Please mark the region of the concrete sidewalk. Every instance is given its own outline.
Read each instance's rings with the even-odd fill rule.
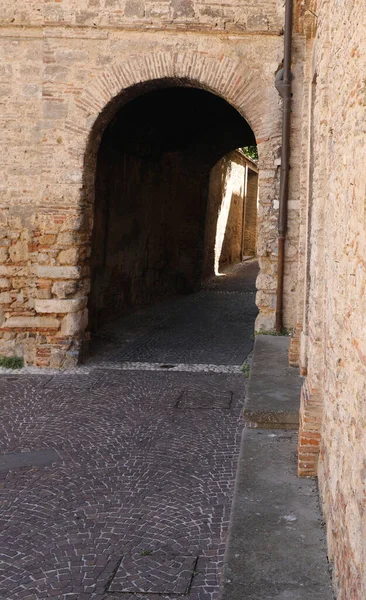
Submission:
[[[260,335],[256,338],[248,392],[244,413],[246,427],[243,432],[221,588],[221,600],[331,600],[333,597],[329,567],[327,560],[325,535],[318,500],[316,479],[301,479],[297,477],[297,432],[299,397],[301,382],[297,369],[288,367],[287,354],[290,338]]]

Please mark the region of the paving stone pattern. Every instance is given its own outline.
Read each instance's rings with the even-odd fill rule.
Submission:
[[[107,360],[116,363],[130,362],[179,363],[229,365],[241,365],[253,346],[253,323],[258,311],[255,304],[255,279],[258,273],[258,265],[256,261],[249,261],[209,281],[200,292],[156,305],[105,327],[99,334],[103,344],[95,346],[95,357],[97,361]],[[109,346],[108,339],[112,342]]]
[[[192,600],[217,600],[242,425],[240,415],[245,395],[245,375],[238,373],[181,372],[107,369],[94,367],[89,374],[36,375],[4,376],[0,379],[0,453],[55,451],[62,461],[51,465],[25,466],[0,473],[1,512],[0,517],[0,599],[5,600],[36,600],[45,598],[64,600],[171,600],[182,597]],[[248,317],[253,322],[253,310]]]
[[[183,306],[163,321],[153,326],[144,336],[114,355],[113,360],[120,361],[157,361],[173,363],[180,362],[227,364],[242,364],[246,356],[251,350],[253,343],[250,337],[252,330],[252,323],[245,320],[245,316],[249,314],[255,316],[253,309],[254,295],[249,293],[234,292],[216,293],[212,291],[203,291],[184,301]]]

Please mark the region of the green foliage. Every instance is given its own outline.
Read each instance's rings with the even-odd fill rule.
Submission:
[[[244,363],[242,366],[242,369],[241,369],[246,379],[248,379],[250,374],[250,368],[251,368],[249,363],[245,362]]]
[[[140,556],[148,556],[152,554],[152,550],[146,549],[145,549],[140,552]]]
[[[242,150],[245,156],[256,162],[257,162],[259,158],[258,155],[258,150],[256,145],[252,146],[243,147]]]
[[[23,358],[17,357],[10,357],[0,356],[0,367],[11,369],[18,369],[23,367],[24,366],[24,362]]]
[[[260,335],[281,336],[290,336],[292,332],[292,330],[290,329],[284,328],[279,332],[274,329],[268,330],[261,329],[255,332],[255,336]]]

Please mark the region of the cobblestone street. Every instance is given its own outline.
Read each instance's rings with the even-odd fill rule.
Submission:
[[[245,379],[240,367],[252,349],[255,308],[255,280],[258,263],[250,261],[224,277],[219,277],[197,293],[169,301],[129,316],[101,332],[90,361],[79,369],[57,374],[32,372],[5,374],[0,377],[1,417],[0,492],[2,497],[0,531],[0,600],[36,600],[40,599],[79,600],[172,600],[182,595],[189,600],[217,600],[223,556],[242,426],[240,416],[245,393]]]

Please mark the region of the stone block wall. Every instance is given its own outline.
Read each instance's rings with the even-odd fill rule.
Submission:
[[[77,361],[88,320],[86,305],[90,288],[90,263],[96,154],[103,131],[131,87],[162,79],[197,86],[222,96],[244,116],[254,131],[258,144],[260,158],[258,228],[258,253],[261,267],[257,299],[260,310],[256,327],[268,329],[274,325],[277,248],[276,235],[281,134],[281,101],[273,85],[274,75],[283,55],[283,3],[273,0],[260,3],[231,1],[222,6],[214,2],[84,1],[43,2],[19,0],[11,3],[3,1],[0,10],[0,105],[2,183],[0,200],[1,248],[0,255],[1,299],[0,354],[23,354],[27,363],[43,366],[64,366]],[[286,293],[290,301],[286,304],[285,321],[288,326],[295,325],[296,262],[292,248],[296,246],[298,234],[297,180],[299,176],[298,157],[294,156],[292,167],[292,203],[290,207],[289,251],[286,272]],[[299,93],[302,85],[302,35],[297,35],[294,70]],[[293,125],[296,138],[298,114],[295,109]]]
[[[237,152],[232,152],[220,160],[212,169],[210,174],[208,200],[205,227],[205,242],[203,272],[204,277],[210,277],[220,272],[220,267],[241,261],[241,246],[243,215],[245,172],[244,160]],[[231,235],[226,235],[230,231]]]
[[[313,474],[317,471],[327,529],[329,558],[334,565],[335,592],[338,600],[361,600],[366,597],[365,547],[366,517],[365,507],[366,491],[366,323],[365,300],[366,272],[366,228],[365,195],[366,183],[365,90],[366,54],[364,41],[366,2],[334,2],[319,0],[314,10],[316,16],[316,37],[308,46],[309,145],[308,150],[308,198],[306,223],[307,249],[306,255],[307,265],[303,299],[302,333],[300,357],[302,369],[307,375],[302,394],[300,439],[300,474]]]

